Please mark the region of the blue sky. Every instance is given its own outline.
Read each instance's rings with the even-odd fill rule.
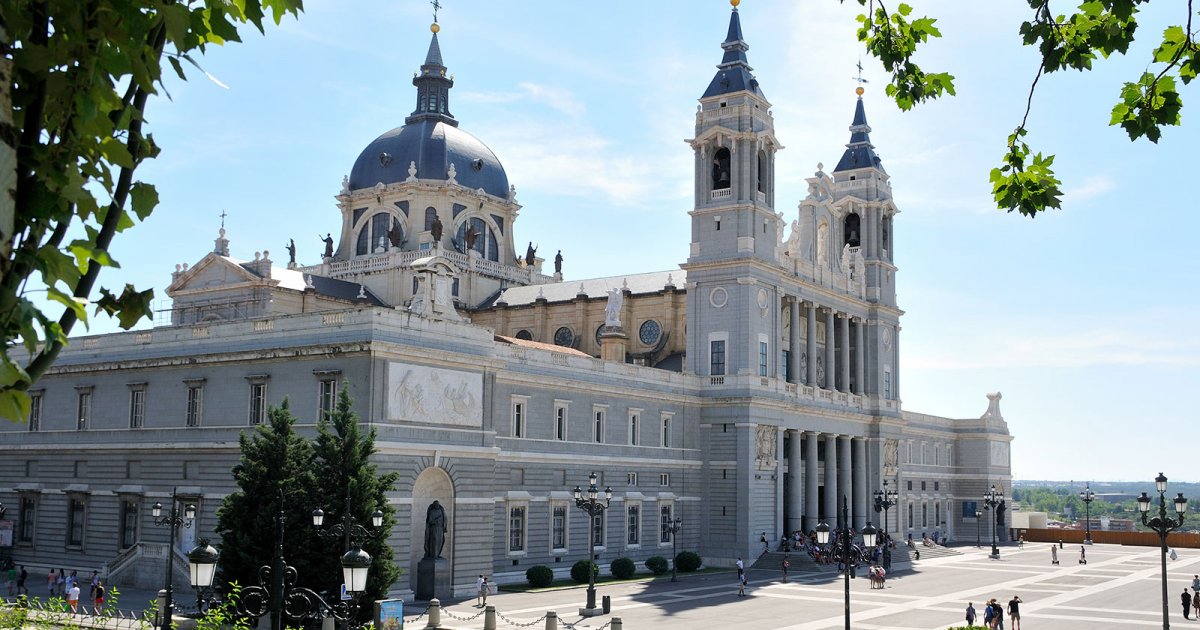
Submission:
[[[1107,123],[1121,83],[1142,73],[1161,29],[1184,18],[1184,6],[1161,2],[1144,14],[1139,40],[1127,56],[1097,62],[1098,71],[1043,77],[1030,121],[1030,142],[1039,150],[1055,154],[1066,192],[1063,209],[1034,220],[994,210],[986,173],[1002,156],[1004,139],[1020,120],[1038,60],[1016,34],[1025,3],[914,1],[915,10],[938,18],[944,37],[926,46],[918,59],[926,68],[955,74],[959,95],[902,113],[883,96],[883,70],[864,57],[867,115],[902,213],[895,222],[898,293],[902,309],[900,391],[905,409],[954,417],[977,417],[987,409],[986,392],[1003,391],[1002,410],[1014,435],[1013,464],[1016,478],[1151,480],[1160,470],[1173,479],[1200,479],[1187,448],[1200,442],[1194,403],[1187,392],[1200,380],[1192,235],[1197,233],[1193,148],[1200,144],[1197,124],[1167,130],[1159,144],[1133,143]],[[442,53],[456,83],[449,102],[462,127],[488,144],[502,161],[524,207],[515,227],[518,242],[534,241],[545,251],[563,250],[566,280],[674,268],[687,257],[692,168],[690,148],[696,102],[715,71],[730,12],[727,0],[671,1],[637,4],[447,0],[440,14]],[[163,203],[145,224],[119,238],[113,252],[124,268],[101,276],[107,287],[127,282],[157,289],[159,309],[170,307],[164,291],[175,263],[193,263],[210,251],[224,210],[233,255],[247,259],[265,248],[281,261],[288,238],[296,238],[300,262],[316,262],[319,234],[340,228],[334,197],[359,152],[376,136],[401,124],[416,102],[411,80],[428,47],[432,7],[420,0],[308,1],[305,14],[261,35],[248,30],[245,43],[212,49],[200,62],[224,87],[195,73],[190,82],[167,80],[172,100],[152,100],[147,118],[163,154],[138,173],[158,186]],[[835,164],[846,141],[854,104],[857,2],[744,0],[740,9],[751,64],[774,110],[779,141],[777,202],[790,221],[816,163]],[[1183,111],[1186,126],[1200,106],[1192,101]],[[91,332],[110,332],[116,325],[97,320]]]

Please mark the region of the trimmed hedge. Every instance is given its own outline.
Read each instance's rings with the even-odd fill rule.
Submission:
[[[679,553],[675,558],[676,566],[679,572],[693,572],[699,569],[702,564],[702,560],[700,556],[694,552],[689,551],[685,551]]]
[[[535,587],[548,587],[553,583],[554,577],[553,570],[544,565],[535,565],[526,570],[526,578],[530,586]]]
[[[611,573],[614,578],[621,579],[628,579],[634,576],[636,572],[636,565],[634,561],[627,557],[621,557],[612,561],[610,568]]]
[[[653,556],[645,561],[645,567],[655,575],[663,575],[669,571],[669,565],[668,560],[660,556]]]
[[[570,574],[574,581],[581,584],[589,582],[589,576],[588,572],[590,567],[592,575],[598,575],[599,571],[596,563],[586,560],[579,560],[572,567]]]

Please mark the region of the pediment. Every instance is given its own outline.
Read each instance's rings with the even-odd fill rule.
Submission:
[[[261,284],[276,284],[276,281],[260,277],[241,266],[236,260],[213,253],[209,253],[196,264],[185,271],[181,271],[167,288],[168,295],[183,291],[206,290],[250,283]]]

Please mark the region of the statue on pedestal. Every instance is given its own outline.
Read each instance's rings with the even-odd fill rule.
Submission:
[[[426,558],[440,558],[445,542],[445,535],[448,530],[444,508],[436,500],[428,507],[426,518],[426,526],[424,548]]]

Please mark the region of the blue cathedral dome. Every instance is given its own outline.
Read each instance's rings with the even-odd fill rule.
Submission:
[[[374,187],[377,183],[390,184],[408,180],[410,163],[416,163],[418,179],[447,180],[451,164],[455,169],[455,179],[460,185],[472,189],[482,189],[487,193],[505,199],[509,194],[509,183],[503,167],[493,152],[477,138],[458,128],[458,122],[449,111],[449,92],[454,83],[443,63],[435,27],[425,62],[412,80],[417,89],[417,106],[405,120],[405,125],[388,131],[371,142],[358,156],[349,176],[349,185],[352,190]]]

